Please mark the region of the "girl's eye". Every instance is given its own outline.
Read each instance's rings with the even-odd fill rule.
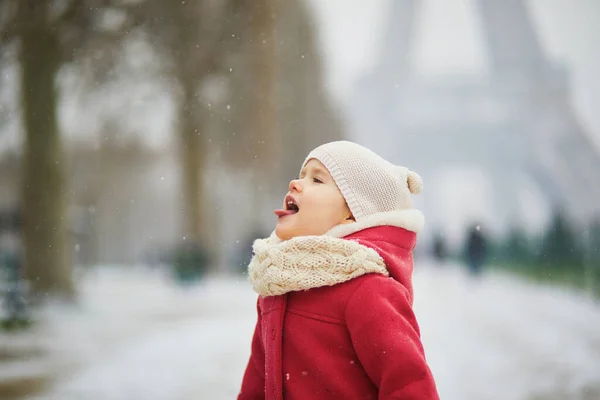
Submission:
[[[313,182],[318,183],[322,183],[324,182],[320,179],[316,177],[314,177],[313,180]]]

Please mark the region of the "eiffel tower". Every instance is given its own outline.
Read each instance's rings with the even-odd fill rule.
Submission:
[[[488,77],[464,76],[430,80],[418,76],[410,65],[409,58],[412,46],[419,0],[392,0],[387,29],[383,39],[383,52],[373,70],[358,83],[351,105],[351,117],[356,136],[376,135],[380,138],[378,151],[394,161],[409,166],[419,172],[427,183],[439,170],[453,164],[468,164],[480,168],[490,178],[495,208],[503,220],[513,221],[525,212],[517,194],[517,181],[522,177],[534,183],[552,208],[563,210],[576,221],[584,223],[600,215],[600,155],[591,139],[578,122],[571,104],[567,69],[548,58],[532,25],[524,0],[475,0],[488,52],[490,69]],[[434,209],[439,199],[431,198],[424,203],[424,209]],[[456,182],[458,191],[462,182]]]

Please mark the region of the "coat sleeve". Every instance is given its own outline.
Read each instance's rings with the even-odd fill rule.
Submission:
[[[379,389],[379,400],[438,400],[439,398],[434,380],[426,361],[423,347],[420,338],[419,328],[405,287],[391,278],[380,276],[371,276],[353,293],[347,304],[345,313],[346,321],[356,353],[363,367],[370,378]]]
[[[256,325],[253,336],[251,348],[251,355],[244,374],[241,389],[237,399],[240,400],[254,400],[265,399],[265,359],[264,348],[262,339],[261,318],[261,311],[260,304],[257,300],[257,310],[258,316]]]

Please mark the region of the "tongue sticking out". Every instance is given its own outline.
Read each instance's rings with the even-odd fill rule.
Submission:
[[[292,210],[278,209],[280,210],[275,210],[274,212],[277,217],[281,217],[294,214],[298,211],[296,210]]]

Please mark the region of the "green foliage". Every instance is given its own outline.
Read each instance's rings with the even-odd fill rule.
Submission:
[[[575,231],[570,225],[567,219],[561,212],[556,212],[553,217],[552,221],[543,238],[539,258],[539,262],[543,264],[547,264],[568,265],[572,267],[582,267],[584,262],[585,243],[583,239],[583,235],[576,235]]]
[[[496,246],[495,246],[497,255],[500,260],[515,262],[528,263],[532,262],[537,252],[536,247],[534,242],[521,227],[513,226],[510,230],[503,242]]]
[[[11,317],[9,318],[5,318],[0,321],[0,326],[2,330],[7,331],[13,332],[25,329],[31,327],[32,323],[31,319],[27,318],[21,318]]]
[[[600,269],[600,218],[593,221],[590,225],[589,230],[589,240],[587,248],[587,256],[591,264],[596,266],[596,268]]]
[[[522,228],[513,227],[505,237],[493,244],[493,252],[496,264],[502,268],[539,282],[549,282],[576,287],[587,290],[595,295],[600,296],[600,220],[593,220],[587,228],[588,235],[584,235],[585,230],[579,231],[574,228],[563,213],[555,212],[550,223],[545,231],[538,237],[527,234]]]

